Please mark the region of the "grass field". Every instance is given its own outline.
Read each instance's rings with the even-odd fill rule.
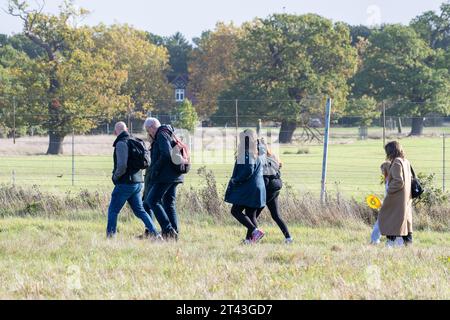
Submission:
[[[0,183],[10,183],[14,180],[17,185],[39,185],[47,188],[56,187],[66,190],[75,190],[86,187],[95,187],[107,191],[111,186],[110,179],[112,167],[112,161],[110,144],[112,137],[102,137],[102,150],[106,150],[97,155],[76,155],[83,152],[75,152],[75,188],[72,188],[72,159],[71,155],[61,156],[6,155],[0,152]],[[362,198],[369,193],[380,193],[383,189],[380,185],[380,174],[379,167],[384,159],[384,153],[382,147],[382,140],[371,139],[365,141],[342,139],[331,144],[329,150],[329,156],[327,182],[329,190],[334,193],[338,191],[344,195]],[[310,191],[317,194],[320,190],[323,146],[316,144],[296,144],[291,146],[282,146],[276,150],[284,164],[283,171],[283,177],[286,183],[301,191]],[[401,142],[415,168],[416,172],[431,173],[436,174],[436,186],[443,186],[443,162],[442,137],[426,138],[403,138]],[[213,171],[219,184],[225,185],[229,178],[233,165],[233,149],[212,149],[204,148],[193,153],[194,168],[186,178],[186,186],[197,186],[201,178],[196,173],[197,168],[204,166]],[[450,177],[446,176],[445,180],[448,185]],[[81,149],[84,145],[78,145],[76,150]]]
[[[358,224],[343,229],[311,228],[291,226],[296,242],[290,246],[284,245],[279,231],[273,225],[264,225],[267,236],[260,245],[244,246],[239,244],[244,231],[235,224],[212,225],[206,220],[189,220],[182,217],[182,237],[178,243],[154,243],[133,239],[142,229],[137,219],[119,222],[120,233],[117,239],[108,242],[104,236],[105,221],[98,217],[78,220],[62,219],[55,220],[43,219],[5,218],[0,221],[0,299],[288,299],[450,299],[449,274],[450,260],[448,248],[450,233],[417,232],[415,246],[404,249],[388,249],[383,246],[375,247],[368,245],[369,228]]]
[[[447,208],[422,209],[415,217],[415,243],[413,247],[391,250],[382,245],[376,247],[368,245],[371,231],[367,218],[373,219],[362,200],[370,193],[382,194],[379,167],[384,159],[381,139],[357,140],[349,130],[335,130],[329,150],[328,190],[334,194],[338,191],[347,198],[355,197],[357,204],[336,199],[328,208],[322,207],[316,196],[320,190],[323,145],[294,143],[275,150],[283,162],[283,179],[291,188],[283,191],[281,205],[296,242],[290,246],[284,245],[281,233],[265,216],[261,226],[267,233],[261,244],[246,247],[240,244],[245,232],[229,215],[229,210],[221,200],[209,201],[210,193],[204,178],[196,173],[204,165],[213,172],[219,186],[225,186],[233,168],[233,138],[227,139],[224,148],[214,148],[216,141],[210,139],[193,153],[194,164],[180,195],[181,240],[177,243],[154,243],[136,240],[135,236],[142,231],[142,225],[127,210],[122,214],[117,239],[110,241],[105,240],[106,209],[111,188],[112,150],[113,136],[75,137],[75,186],[72,186],[72,158],[70,154],[70,138],[65,145],[67,156],[43,156],[47,140],[43,138],[20,138],[14,146],[10,140],[0,140],[0,184],[15,184],[24,190],[1,186],[3,204],[0,221],[0,299],[296,299],[450,299],[450,238]],[[417,172],[436,174],[436,186],[442,186],[443,161],[442,137],[430,134],[423,138],[402,138],[401,142]],[[218,211],[216,216],[207,210],[211,205]],[[368,134],[377,137],[379,130],[371,129]],[[88,193],[75,194],[81,189],[88,189]]]

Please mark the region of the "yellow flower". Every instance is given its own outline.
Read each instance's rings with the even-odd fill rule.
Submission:
[[[381,201],[378,197],[374,195],[371,195],[367,197],[366,201],[368,205],[371,209],[380,209],[382,205],[381,202]]]

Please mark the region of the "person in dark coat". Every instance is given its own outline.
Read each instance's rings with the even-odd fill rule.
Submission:
[[[246,227],[251,236],[250,241],[255,244],[264,237],[264,232],[258,229],[256,225],[256,216],[258,209],[265,207],[266,203],[266,194],[263,176],[263,161],[258,153],[257,138],[256,133],[252,130],[246,130],[240,134],[240,142],[237,157],[232,176],[230,180],[226,191],[225,198],[226,202],[232,204],[231,213],[240,223]]]
[[[291,244],[293,240],[286,224],[282,218],[280,212],[278,200],[282,186],[281,174],[280,170],[282,165],[278,158],[269,149],[264,139],[260,139],[258,146],[259,155],[264,158],[263,174],[266,193],[266,205],[270,212],[272,218],[276,223],[285,237],[285,244]],[[257,220],[265,208],[259,208],[256,214],[256,218]],[[251,233],[248,232],[245,240],[248,244],[251,240]]]
[[[172,127],[168,125],[161,125],[157,119],[153,118],[147,118],[144,125],[147,132],[153,141],[151,147],[151,164],[147,174],[151,187],[148,192],[145,201],[151,211],[155,214],[156,218],[162,229],[162,234],[165,239],[178,239],[179,229],[176,207],[176,190],[178,185],[184,182],[183,175],[177,172],[172,162],[171,156],[173,145],[172,135],[174,131]]]
[[[117,219],[120,212],[127,201],[136,216],[142,220],[150,235],[157,239],[160,237],[152,220],[144,209],[141,195],[143,179],[142,176],[142,170],[133,169],[128,166],[128,142],[130,135],[124,122],[118,122],[115,126],[114,132],[117,137],[114,143],[114,152],[113,156],[114,166],[112,180],[115,186],[111,196],[111,200],[108,211],[107,237],[111,238],[115,236],[117,227]]]

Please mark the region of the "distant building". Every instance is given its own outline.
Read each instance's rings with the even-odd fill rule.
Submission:
[[[188,87],[189,78],[187,74],[179,74],[177,75],[173,75],[168,77],[168,81],[172,86],[173,90],[174,98],[176,102],[183,102],[186,98],[191,100],[187,89]]]

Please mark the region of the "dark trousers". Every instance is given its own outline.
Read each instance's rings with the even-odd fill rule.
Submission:
[[[412,244],[413,242],[413,235],[414,234],[410,233],[406,236],[402,236],[403,240],[406,245]],[[391,241],[396,241],[394,240],[398,237],[396,236],[387,236],[387,239]]]
[[[257,208],[250,208],[245,206],[237,205],[233,205],[231,209],[231,214],[243,225],[247,228],[248,232],[250,235],[249,239],[250,239],[252,234],[255,230],[257,228],[256,219],[256,214],[258,210]],[[245,210],[245,215],[244,213]]]
[[[276,223],[282,232],[286,239],[291,237],[288,228],[286,224],[281,217],[280,214],[278,198],[279,198],[280,191],[273,191],[267,190],[267,200],[266,205],[270,212],[272,218]],[[257,220],[261,214],[264,208],[259,208],[256,213],[254,224],[257,225]],[[247,239],[251,239],[251,233],[247,233]]]
[[[168,233],[173,230],[179,233],[178,219],[176,209],[176,189],[179,183],[155,183],[151,188],[148,194],[145,202],[154,214],[157,220],[161,227],[163,233]]]

